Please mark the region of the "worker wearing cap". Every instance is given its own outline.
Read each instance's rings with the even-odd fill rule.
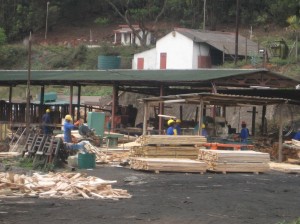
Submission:
[[[181,120],[179,119],[178,118],[175,122],[175,127],[177,131],[177,135],[181,135],[181,126],[180,128]]]
[[[170,135],[177,135],[177,131],[175,127],[176,123],[173,119],[169,119],[167,123],[169,127],[168,126],[167,133],[165,134]]]
[[[42,116],[42,124],[43,134],[49,135],[47,134],[52,134],[52,131],[50,126],[51,122],[50,113],[50,109],[46,109],[46,113]]]
[[[300,129],[299,127],[296,133],[293,137],[292,139],[299,141],[300,141]]]
[[[242,129],[241,128],[240,136],[241,142],[246,144],[247,143],[247,139],[249,136],[249,131],[247,127],[246,122],[243,121],[241,125]]]
[[[64,142],[72,143],[70,142],[72,142],[72,138],[71,131],[73,129],[77,126],[78,126],[79,123],[72,124],[72,119],[71,114],[70,116],[69,114],[65,116],[64,129]]]

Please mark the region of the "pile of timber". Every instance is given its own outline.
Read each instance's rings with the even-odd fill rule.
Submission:
[[[54,198],[77,199],[85,198],[88,199],[112,199],[116,200],[122,198],[130,198],[131,196],[126,190],[118,189],[114,189],[110,186],[117,181],[109,181],[79,173],[51,173],[43,175],[36,173],[31,176],[22,175],[11,173],[0,173],[0,196],[16,196],[20,197],[24,196],[28,196],[46,198]]]
[[[126,150],[112,150],[102,149],[95,146],[90,143],[88,143],[84,145],[84,146],[87,152],[91,153],[95,153],[96,157],[96,163],[101,164],[106,163],[117,162],[121,162],[129,159],[129,156],[130,152]]]
[[[12,158],[16,157],[21,156],[21,153],[17,152],[0,152],[0,159],[3,158]]]
[[[241,151],[219,150],[215,150],[199,149],[199,159],[206,162],[209,171],[220,172],[224,173],[231,172],[250,172],[257,173],[266,172],[270,169],[269,165],[270,159],[270,155],[267,153],[263,153],[249,150],[245,151]]]
[[[197,159],[198,157],[198,148],[194,146],[143,146],[132,146],[131,149],[130,153],[131,157],[135,157],[156,158],[180,158],[193,159]]]
[[[137,170],[156,171],[154,172],[159,173],[160,171],[173,172],[188,172],[199,173],[203,174],[206,170],[206,166],[205,162],[187,159],[163,158],[140,158],[136,157],[131,159],[131,168]]]
[[[293,164],[281,163],[270,162],[269,165],[270,165],[270,169],[276,171],[287,173],[291,173],[298,174],[300,173],[300,166],[298,165]]]
[[[203,144],[204,143],[208,142],[207,141],[206,137],[202,136],[188,135],[144,135],[139,138],[139,142],[140,142],[142,146],[147,145],[193,145],[193,146],[198,145],[198,146]]]

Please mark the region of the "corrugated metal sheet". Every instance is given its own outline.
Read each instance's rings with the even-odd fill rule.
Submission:
[[[195,104],[200,105],[201,100],[205,103],[203,104],[218,105],[234,106],[253,105],[266,105],[279,104],[288,103],[290,100],[282,98],[260,97],[254,96],[232,95],[227,94],[209,93],[193,93],[191,94],[172,95],[166,96],[156,97],[152,97],[140,99],[140,101],[144,102],[153,103],[161,102],[168,103],[178,103],[185,104],[183,103],[191,104]]]
[[[195,42],[202,43],[206,43],[212,46],[221,51],[225,51],[225,54],[229,54],[234,55],[235,53],[235,33],[226,32],[206,31],[201,31],[183,28],[175,28],[175,31],[180,33],[185,36],[191,39]],[[248,56],[255,53],[256,55],[258,52],[258,44],[240,35],[238,37],[238,55],[244,55],[242,56],[248,55]]]
[[[271,74],[276,77],[292,80],[291,78],[263,69],[207,69],[185,70],[117,70],[112,70],[37,70],[31,71],[31,81],[49,81],[47,82],[56,81],[105,81],[205,81],[229,77],[233,76],[262,73],[267,74]],[[26,83],[28,75],[28,71],[24,70],[0,70],[0,83],[6,81],[13,81]]]

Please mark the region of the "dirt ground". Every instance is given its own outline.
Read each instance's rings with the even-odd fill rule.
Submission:
[[[247,223],[264,224],[295,220],[300,217],[300,179],[299,175],[272,172],[258,175],[237,173],[233,174],[221,174],[207,173],[203,175],[197,174],[173,173],[163,173],[157,174],[146,172],[141,172],[119,167],[106,167],[100,166],[93,170],[82,170],[90,175],[97,176],[103,179],[119,181],[113,187],[125,189],[132,194],[132,198],[115,201],[111,200],[69,200],[26,198],[0,198],[0,223],[5,224],[21,223],[26,224],[69,224],[123,223],[153,223],[158,224],[181,223],[211,223],[234,224]]]

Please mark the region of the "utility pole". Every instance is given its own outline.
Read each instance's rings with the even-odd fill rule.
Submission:
[[[31,36],[31,31],[30,33],[28,45],[28,69],[27,84],[26,99],[27,97],[26,104],[26,137],[30,136],[29,135],[30,129],[30,89],[31,71],[31,41],[32,43]]]
[[[49,6],[50,2],[48,1],[47,3],[46,16],[45,32],[45,41],[47,38],[48,24],[48,16]]]
[[[235,57],[234,61],[235,65],[237,64],[238,54],[238,42],[239,26],[239,13],[240,9],[239,11],[240,5],[239,0],[236,0],[236,30],[235,45]]]
[[[206,17],[206,0],[204,0],[203,11],[203,31],[205,31]]]

